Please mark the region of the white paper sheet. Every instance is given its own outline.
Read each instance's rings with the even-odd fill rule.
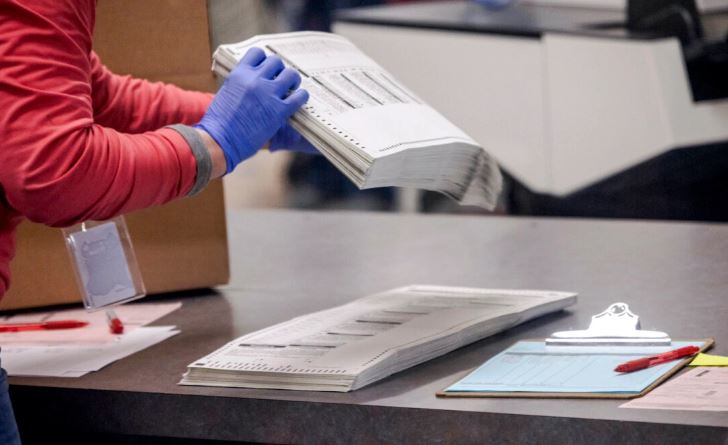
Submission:
[[[56,343],[44,345],[19,345],[3,346],[0,355],[2,365],[11,376],[79,377],[89,372],[96,371],[113,362],[147,348],[179,333],[174,326],[161,326],[157,327],[139,327],[132,332],[121,336],[117,340],[101,344],[74,344],[60,345]]]
[[[676,410],[703,411],[728,411],[728,368],[716,367],[698,367],[668,381],[640,398],[632,400],[620,406],[622,408]]]
[[[28,345],[58,343],[103,343],[116,340],[118,336],[110,332],[105,311],[99,311],[90,313],[81,308],[46,312],[38,312],[0,317],[0,323],[28,323],[58,320],[77,320],[86,321],[90,324],[81,328],[71,329],[31,331],[7,333],[0,333],[0,346],[4,347],[20,344]],[[148,324],[180,308],[183,303],[174,301],[173,303],[137,303],[122,305],[114,308],[115,312],[124,325],[124,335],[132,332],[141,326]]]

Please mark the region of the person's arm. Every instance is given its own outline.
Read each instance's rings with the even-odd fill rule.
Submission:
[[[127,133],[139,133],[155,130],[168,125],[179,124],[191,125],[198,122],[203,116],[215,96],[210,93],[184,90],[174,85],[158,82],[152,82],[127,75],[114,74],[103,65],[96,53],[92,51],[90,55],[91,73],[91,89],[94,119],[97,124]],[[198,130],[204,145],[210,155],[212,166],[211,178],[221,177],[225,172],[225,162],[224,155],[218,144],[206,133]]]
[[[114,74],[103,65],[96,53],[92,52],[90,56],[92,71],[91,76],[94,117],[96,123],[124,132],[135,133],[153,130],[163,126],[181,123],[190,125],[200,121],[214,98],[214,94],[185,90],[173,85]],[[267,146],[271,151],[290,150],[313,154],[320,153],[287,123],[273,137]],[[217,143],[207,132],[197,129],[211,155],[213,167],[212,177],[216,178],[223,175],[226,169],[224,155]]]
[[[213,98],[213,94],[185,90],[173,85],[160,82],[151,82],[126,75],[117,75],[108,70],[93,51],[90,55],[92,99],[95,123],[126,133],[139,133],[154,130],[169,125],[180,123],[190,125],[200,121]]]
[[[210,147],[197,130],[187,127],[192,133],[166,128],[140,134],[127,134],[98,124],[94,120],[90,75],[93,67],[90,56],[95,0],[73,1],[35,0],[4,3],[0,24],[0,114],[0,133],[4,137],[0,153],[0,182],[7,201],[12,207],[32,220],[50,225],[63,226],[89,219],[105,219],[134,210],[166,202],[200,189],[212,174]],[[206,158],[205,171],[197,171],[202,158]]]

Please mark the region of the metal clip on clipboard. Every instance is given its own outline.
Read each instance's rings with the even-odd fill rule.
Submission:
[[[641,330],[638,316],[629,310],[629,306],[625,303],[618,302],[611,305],[604,311],[592,317],[591,322],[588,329],[556,332],[546,339],[546,345],[560,346],[664,346],[672,344],[670,338],[665,332]]]

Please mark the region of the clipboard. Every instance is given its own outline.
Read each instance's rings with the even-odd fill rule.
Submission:
[[[647,393],[665,381],[689,363],[694,357],[688,357],[681,360],[664,364],[664,369],[659,370],[658,374],[649,384],[639,391],[629,392],[610,392],[588,391],[569,392],[553,391],[450,391],[446,388],[436,393],[437,397],[450,398],[585,398],[608,399],[630,399],[640,397]],[[704,339],[674,341],[672,345],[686,343],[702,343],[700,353],[712,348],[715,339],[709,338]],[[507,352],[520,343],[528,342],[545,344],[545,339],[529,340],[517,343],[485,363],[462,379],[458,383],[463,381],[496,358]],[[648,351],[645,355],[651,355]],[[448,388],[455,386],[451,384]],[[636,372],[642,372],[646,370]]]
[[[586,398],[627,399],[639,397],[647,393],[673,375],[690,362],[692,357],[661,364],[630,373],[617,373],[613,369],[621,363],[638,358],[657,354],[688,345],[700,346],[700,353],[707,350],[715,344],[713,338],[673,341],[665,332],[641,330],[638,316],[631,311],[626,303],[619,302],[611,305],[604,311],[593,316],[588,329],[557,332],[547,339],[521,341],[488,360],[463,378],[435,394],[440,397]]]

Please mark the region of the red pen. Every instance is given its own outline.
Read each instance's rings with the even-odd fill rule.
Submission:
[[[618,365],[615,369],[616,372],[630,372],[639,370],[678,359],[691,356],[700,351],[699,346],[686,346],[681,348],[656,355],[629,361]]]
[[[70,329],[83,327],[89,324],[88,322],[76,320],[58,320],[56,321],[51,321],[32,323],[22,323],[0,324],[0,333],[9,332],[33,331],[36,330],[47,330]]]
[[[107,309],[106,311],[107,319],[110,331],[113,334],[122,334],[124,331],[124,326],[122,322],[113,309]]]

